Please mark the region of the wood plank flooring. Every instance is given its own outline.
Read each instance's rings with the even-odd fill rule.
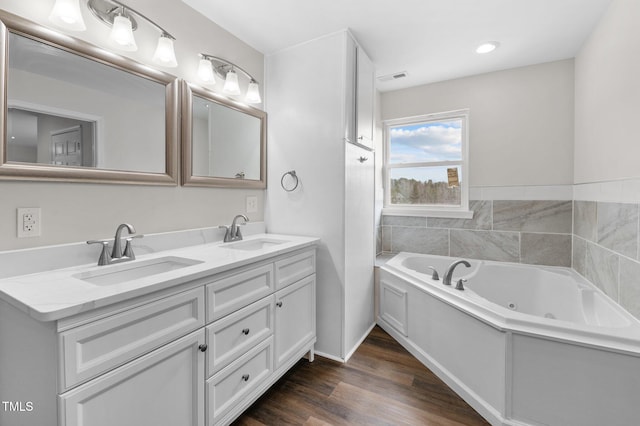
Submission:
[[[486,421],[430,371],[380,328],[376,326],[346,365],[318,356],[312,364],[302,359],[235,422],[234,426],[291,425],[323,426],[332,425],[440,425],[444,426],[463,425],[489,425]]]

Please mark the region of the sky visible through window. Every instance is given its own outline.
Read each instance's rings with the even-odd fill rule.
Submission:
[[[462,119],[449,120],[428,122],[392,127],[390,131],[390,151],[389,160],[391,165],[414,163],[449,161],[462,161]],[[396,169],[406,178],[426,182],[430,179],[434,182],[446,180],[446,175],[441,167],[420,167],[416,168]]]

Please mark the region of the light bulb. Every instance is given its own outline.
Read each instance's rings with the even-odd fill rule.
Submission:
[[[254,104],[257,103],[261,103],[261,99],[259,89],[259,85],[255,80],[251,80],[249,84],[247,89],[247,93],[245,98],[245,102]]]
[[[133,33],[131,20],[123,15],[119,15],[114,18],[113,26],[110,35],[111,40],[114,42],[116,47],[122,50],[129,51],[136,51],[137,47]]]
[[[177,67],[177,62],[174,49],[173,40],[169,37],[163,34],[159,37],[156,50],[153,57],[153,61],[158,64],[165,67]]]
[[[63,28],[74,31],[85,31],[86,27],[82,16],[79,4],[79,0],[56,0],[49,16],[49,20],[56,25]]]
[[[238,95],[241,93],[240,91],[237,74],[232,68],[231,70],[227,72],[225,82],[223,89],[223,93],[230,95]]]
[[[199,62],[198,71],[198,75],[201,80],[208,83],[215,84],[215,79],[212,67],[211,61],[205,58],[201,58]]]

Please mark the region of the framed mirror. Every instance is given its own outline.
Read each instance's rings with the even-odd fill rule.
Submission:
[[[183,82],[182,87],[182,139],[183,143],[182,158],[183,186],[204,186],[242,188],[266,188],[266,112],[235,102],[208,90]]]
[[[0,123],[0,179],[167,185],[177,185],[177,173],[179,85],[175,77],[106,51],[90,44],[56,32],[0,10],[0,70],[5,71],[0,84],[0,107],[3,117]]]

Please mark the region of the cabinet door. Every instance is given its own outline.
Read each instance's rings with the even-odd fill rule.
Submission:
[[[59,396],[60,426],[90,425],[95,426],[138,426],[143,425],[166,426],[204,426],[204,375],[205,355],[198,347],[205,342],[204,328],[171,343],[91,381]]]
[[[276,370],[290,357],[315,337],[315,274],[306,278],[281,290],[276,293],[275,324],[275,350]]]
[[[372,62],[361,48],[357,46],[356,53],[356,103],[357,143],[369,149],[373,150],[374,107],[374,68]]]

